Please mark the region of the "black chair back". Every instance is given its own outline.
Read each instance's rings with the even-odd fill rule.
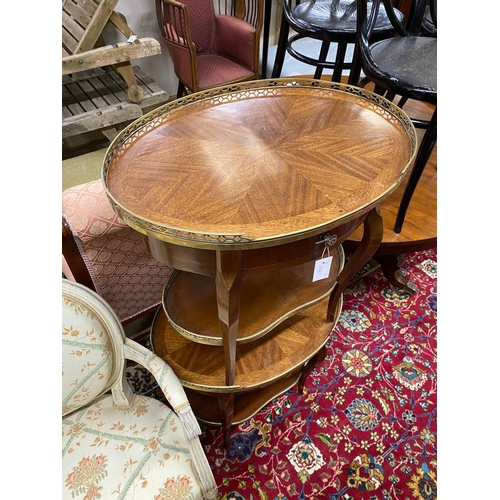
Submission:
[[[436,43],[427,42],[417,39],[422,38],[422,24],[429,0],[412,0],[408,16],[402,22],[396,14],[397,12],[391,0],[357,0],[357,39],[355,53],[356,66],[362,70],[370,81],[374,82],[378,92],[382,89],[388,91],[391,95],[397,94],[409,98],[435,103],[437,99],[436,71],[437,59]],[[373,43],[372,34],[381,4],[384,6],[387,16],[394,28],[397,37],[411,38],[408,43],[385,45]],[[369,2],[371,6],[370,12],[368,8]],[[359,75],[354,75],[353,80]]]

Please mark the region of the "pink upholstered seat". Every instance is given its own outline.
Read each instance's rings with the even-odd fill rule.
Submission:
[[[217,12],[211,0],[185,0],[181,3],[174,0],[156,0],[158,21],[161,34],[171,57],[176,75],[179,79],[179,87],[177,97],[181,97],[186,91],[195,92],[227,84],[259,78],[259,45],[263,14],[263,0],[242,0],[243,10],[234,12],[231,7],[233,2],[226,0],[217,1]]]
[[[140,234],[129,227],[114,212],[104,190],[101,180],[97,180],[67,189],[62,195],[63,233],[63,273],[70,280],[79,282],[93,289],[108,302],[124,324],[157,308],[161,302],[162,292],[172,269],[152,258],[146,249]]]

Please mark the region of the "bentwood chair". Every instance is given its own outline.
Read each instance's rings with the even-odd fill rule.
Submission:
[[[375,84],[375,92],[383,94],[391,100],[396,96],[401,96],[400,107],[408,98],[437,105],[437,37],[421,36],[423,18],[429,0],[411,0],[410,14],[406,23],[400,22],[393,9],[392,0],[357,0],[358,15],[357,20],[357,42],[354,59],[361,62],[356,66],[362,69],[367,79]],[[437,106],[431,118],[427,121],[411,119],[416,127],[426,129],[417,153],[412,170],[408,179],[396,217],[394,231],[400,234],[410,201],[423,171],[437,140]],[[383,6],[398,36],[374,42],[372,38],[375,16]],[[370,14],[368,8],[372,4]]]
[[[158,25],[163,40],[171,57],[175,73],[179,81],[177,97],[181,97],[188,92],[197,92],[222,85],[251,80],[259,79],[259,49],[263,18],[264,0],[183,0],[182,3],[175,0],[155,0]]]
[[[428,6],[426,7],[424,16],[422,22],[421,33],[427,36],[437,37],[437,0],[430,0]]]
[[[81,498],[122,498],[130,500],[182,498],[187,499],[217,499],[217,487],[209,464],[200,442],[201,430],[180,382],[170,367],[152,352],[134,341],[126,338],[119,319],[107,302],[94,292],[80,284],[62,279],[62,500]],[[134,361],[150,371],[168,401],[168,405],[152,398],[133,393],[124,376],[126,359]]]
[[[102,182],[100,179],[66,189],[62,194],[62,272],[66,278],[80,283],[94,290],[109,303],[120,319],[123,325],[127,325],[154,312],[160,306],[164,286],[173,269],[160,263],[149,254],[143,242],[142,236],[123,222],[115,213],[106,195]]]
[[[287,52],[294,58],[315,68],[314,79],[320,79],[324,69],[332,69],[332,81],[340,82],[343,70],[348,70],[352,68],[352,61],[346,61],[346,54],[349,43],[354,46],[356,39],[356,0],[311,0],[304,2],[296,1],[293,7],[293,0],[284,0],[280,30],[272,76],[277,79],[281,74],[285,57]],[[382,8],[378,14],[374,35],[378,39],[382,39],[393,35],[394,29]],[[321,41],[321,46],[317,57],[305,53],[299,47],[298,41],[309,38]],[[331,44],[336,44],[335,61],[330,60],[329,52]],[[399,19],[403,19],[403,14],[396,10]],[[295,33],[289,38],[290,27]]]

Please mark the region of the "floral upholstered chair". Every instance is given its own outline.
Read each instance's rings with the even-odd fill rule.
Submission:
[[[99,179],[66,189],[62,194],[62,272],[66,278],[83,284],[95,291],[105,299],[116,313],[124,325],[157,309],[161,301],[163,289],[172,271],[170,267],[157,261],[147,251],[141,235],[123,222],[114,211],[108,199],[101,180]]]
[[[146,348],[125,337],[122,325],[110,306],[99,295],[80,284],[62,279],[62,483],[63,499],[124,499],[131,500],[216,499],[217,489],[213,475],[199,439],[201,431],[179,380],[168,365]],[[124,378],[125,359],[134,360],[150,370],[169,402],[169,407],[155,399],[133,393]]]

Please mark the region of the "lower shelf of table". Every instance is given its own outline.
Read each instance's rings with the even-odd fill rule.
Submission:
[[[219,396],[230,394],[234,395],[234,412],[232,424],[247,420],[269,401],[297,383],[307,364],[325,345],[339,318],[342,306],[342,298],[336,306],[333,321],[327,321],[328,296],[320,302],[303,310],[284,321],[269,334],[253,342],[237,345],[235,369],[235,383],[229,387],[225,383],[226,378],[223,346],[213,346],[192,342],[181,335],[169,324],[164,311],[160,309],[154,320],[151,332],[151,344],[154,352],[168,363],[179,378],[187,393],[196,416],[202,421],[213,424],[221,424],[219,404]]]
[[[263,388],[236,395],[235,396],[233,417],[231,423],[233,425],[238,425],[248,420],[262,408],[276,397],[288,390],[298,383],[301,375],[300,370],[298,373],[292,374],[287,377],[280,379],[274,383]],[[218,398],[219,394],[210,394],[200,393],[190,389],[184,388],[191,406],[198,420],[206,424],[217,426],[221,426],[221,419]]]

